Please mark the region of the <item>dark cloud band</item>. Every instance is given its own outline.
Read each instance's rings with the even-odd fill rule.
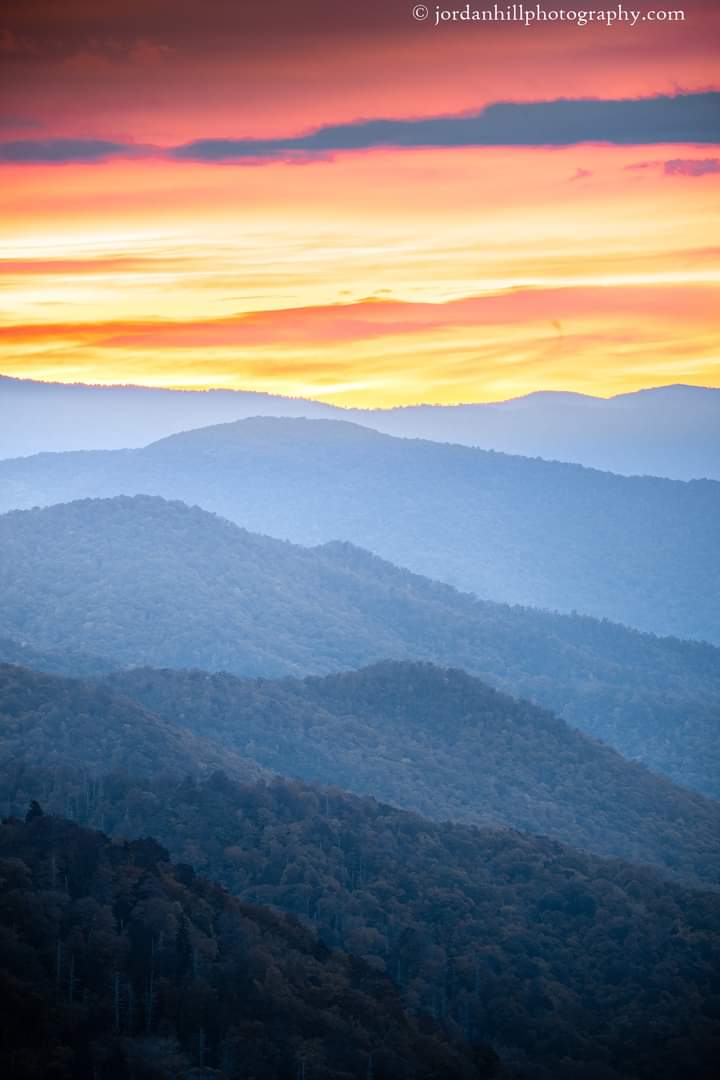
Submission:
[[[603,142],[621,145],[641,145],[671,143],[720,143],[720,93],[703,93],[642,99],[611,100],[558,100],[549,102],[493,104],[477,114],[409,120],[374,120],[324,127],[302,136],[273,140],[197,140],[171,151],[176,160],[219,161],[291,156],[385,147],[424,147],[441,148],[487,146],[563,146],[586,142]]]
[[[0,163],[13,164],[51,164],[96,163],[115,157],[137,157],[152,152],[152,148],[146,148],[134,145],[95,139],[78,139],[54,138],[39,140],[17,140],[0,143]]]
[[[473,115],[410,119],[377,119],[323,127],[303,135],[276,139],[200,139],[167,150],[98,140],[49,139],[0,143],[0,161],[17,163],[94,162],[114,157],[152,154],[179,161],[210,162],[239,162],[316,157],[338,152],[379,148],[446,148],[499,146],[512,147],[567,146],[589,142],[619,145],[688,144],[720,144],[720,93],[709,92],[638,99],[604,100],[591,99],[522,103],[496,103]]]

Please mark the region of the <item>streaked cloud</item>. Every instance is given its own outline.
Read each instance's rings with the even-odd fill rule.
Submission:
[[[613,392],[665,381],[719,383],[717,289],[720,282],[720,100],[715,42],[720,28],[718,0],[686,0],[684,22],[628,28],[545,26],[532,31],[502,21],[474,32],[459,24],[436,29],[412,19],[411,4],[372,0],[350,6],[333,0],[215,0],[182,5],[182,17],[169,17],[170,1],[6,0],[0,25],[3,89],[0,122],[0,371],[70,381],[244,387],[364,405],[490,399],[541,388]]]
[[[156,319],[9,325],[0,327],[0,343],[59,339],[85,341],[113,350],[141,346],[180,349],[274,346],[293,348],[307,343],[344,342],[405,335],[436,330],[564,321],[588,314],[621,317],[656,314],[659,306],[701,319],[711,316],[720,295],[720,272],[715,282],[684,282],[681,276],[670,280],[619,280],[608,284],[551,288],[512,289],[496,294],[436,303],[408,302],[372,297],[353,303],[257,311],[224,319]]]
[[[680,175],[684,176],[697,177],[711,174],[720,173],[720,159],[716,158],[708,158],[704,159],[674,159],[664,162],[664,171],[666,175]]]
[[[590,390],[601,393],[642,386],[660,371],[680,381],[711,381],[718,340],[715,317],[720,285],[686,282],[652,283],[644,283],[546,289],[512,289],[501,295],[465,298],[444,303],[411,303],[374,299],[353,303],[257,312],[225,319],[120,319],[89,322],[54,321],[1,327],[0,350],[8,359],[2,369],[40,377],[102,382],[140,381],[157,386],[231,386],[316,397],[350,405],[397,404],[419,401],[489,400],[534,388]]]
[[[629,171],[652,170],[660,170],[667,176],[700,177],[720,173],[720,158],[676,158],[668,160],[656,160],[644,161],[630,164],[625,167]]]

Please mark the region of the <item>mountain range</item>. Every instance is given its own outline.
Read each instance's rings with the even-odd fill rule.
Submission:
[[[106,676],[101,685],[117,696],[134,699],[153,714],[282,775],[339,786],[423,814],[426,818],[508,827],[547,836],[596,854],[656,865],[667,874],[698,884],[720,884],[720,804],[661,779],[530,703],[501,694],[462,671],[419,663],[386,661],[361,670],[301,680],[240,680],[226,674],[140,669]]]
[[[720,650],[708,645],[643,634],[609,623],[487,603],[400,569],[348,544],[336,543],[310,549],[250,533],[203,510],[149,496],[88,500],[0,516],[0,636],[23,643],[7,648],[7,659],[22,662],[22,655],[48,657],[51,670],[58,671],[63,648],[79,654],[79,668],[70,653],[64,671],[79,674],[130,666],[201,668],[244,676],[278,677],[337,672],[386,659],[422,660],[465,669],[499,689],[536,701],[579,728],[681,784],[708,794],[719,794],[720,752],[717,718],[720,693]],[[87,653],[104,658],[93,663]]]
[[[496,403],[443,406],[419,405],[382,409],[344,409],[322,402],[243,391],[176,391],[133,386],[110,387],[43,383],[0,376],[0,408],[5,420],[0,435],[0,459],[51,451],[136,448],[180,431],[259,415],[349,420],[392,435],[452,442],[515,454],[571,462],[622,474],[653,475],[683,480],[720,477],[720,389],[675,384],[622,394],[605,399],[577,393],[543,391]],[[24,422],[32,414],[33,424]]]
[[[713,637],[718,579],[711,551],[719,528],[717,483],[633,478],[440,443],[394,438],[345,421],[266,418],[189,431],[142,449],[51,454],[0,462],[3,506],[49,504],[0,514],[0,872],[0,989],[4,1001],[0,1066],[28,1080],[56,1061],[61,1077],[126,1076],[215,1080],[248,1072],[259,1078],[460,1080],[710,1080],[719,1052],[720,828],[720,769],[720,650],[710,643],[657,636],[601,618],[497,602],[502,591],[607,615],[619,611],[628,622]]]
[[[720,642],[720,484],[713,481],[682,482],[649,478],[627,478],[570,465],[526,459],[471,448],[390,437],[357,425],[325,420],[259,418],[187,432],[140,449],[43,455],[0,462],[0,510],[32,507],[88,497],[146,493],[197,504],[255,531],[307,545],[346,539],[404,567],[488,599],[607,618],[650,632]]]
[[[0,665],[0,767],[16,786],[28,770],[41,768],[54,776],[50,789],[58,787],[60,776],[81,776],[72,786],[72,797],[91,804],[99,777],[111,770],[138,778],[204,777],[221,770],[231,779],[249,781],[278,774],[331,785],[374,797],[434,819],[518,829],[548,836],[589,852],[655,866],[669,877],[702,886],[720,885],[720,805],[656,776],[527,702],[515,701],[462,672],[424,664],[388,661],[360,671],[303,680],[244,680],[205,672],[141,669],[110,675],[99,684],[39,674],[16,666]]]

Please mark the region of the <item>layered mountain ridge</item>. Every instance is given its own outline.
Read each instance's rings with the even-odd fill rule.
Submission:
[[[557,615],[487,603],[412,574],[345,543],[309,549],[249,533],[202,510],[148,496],[85,501],[0,516],[0,587],[5,601],[0,614],[0,634],[57,657],[62,649],[98,654],[114,666],[197,667],[245,676],[325,674],[388,659],[415,659],[464,669],[497,687],[548,707],[576,726],[686,786],[717,794],[720,756],[716,709],[720,690],[720,652],[712,646],[645,635],[593,619]]]
[[[716,554],[720,546],[720,484],[708,480],[685,483],[651,478],[625,478],[570,465],[510,456],[461,446],[390,437],[357,425],[331,420],[258,418],[177,434],[140,450],[55,454],[0,462],[0,509],[27,508],[89,497],[152,494],[201,506],[251,530],[308,545],[347,540],[413,571],[488,599],[568,612],[577,611],[657,633],[720,642],[720,585]]]
[[[272,416],[345,419],[396,436],[457,443],[532,457],[571,462],[626,475],[651,475],[683,480],[706,478],[720,480],[720,390],[708,387],[680,385],[663,386],[602,398],[579,393],[543,391],[496,403],[445,405],[422,404],[382,409],[341,408],[321,402],[246,391],[177,391],[135,386],[93,386],[37,382],[0,376],[0,410],[8,415],[0,439],[0,458],[25,456],[45,451],[112,449],[141,446],[179,431],[261,415]],[[30,411],[38,421],[30,428],[21,418]]]

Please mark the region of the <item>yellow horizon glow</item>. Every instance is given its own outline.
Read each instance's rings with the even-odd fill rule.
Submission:
[[[662,160],[707,157],[707,147],[583,147],[562,148],[352,152],[329,162],[243,168],[163,163],[9,169],[0,200],[0,372],[45,381],[203,389],[234,388],[313,398],[351,407],[500,400],[537,390],[572,390],[600,397],[673,382],[720,386],[720,177],[663,176]]]

